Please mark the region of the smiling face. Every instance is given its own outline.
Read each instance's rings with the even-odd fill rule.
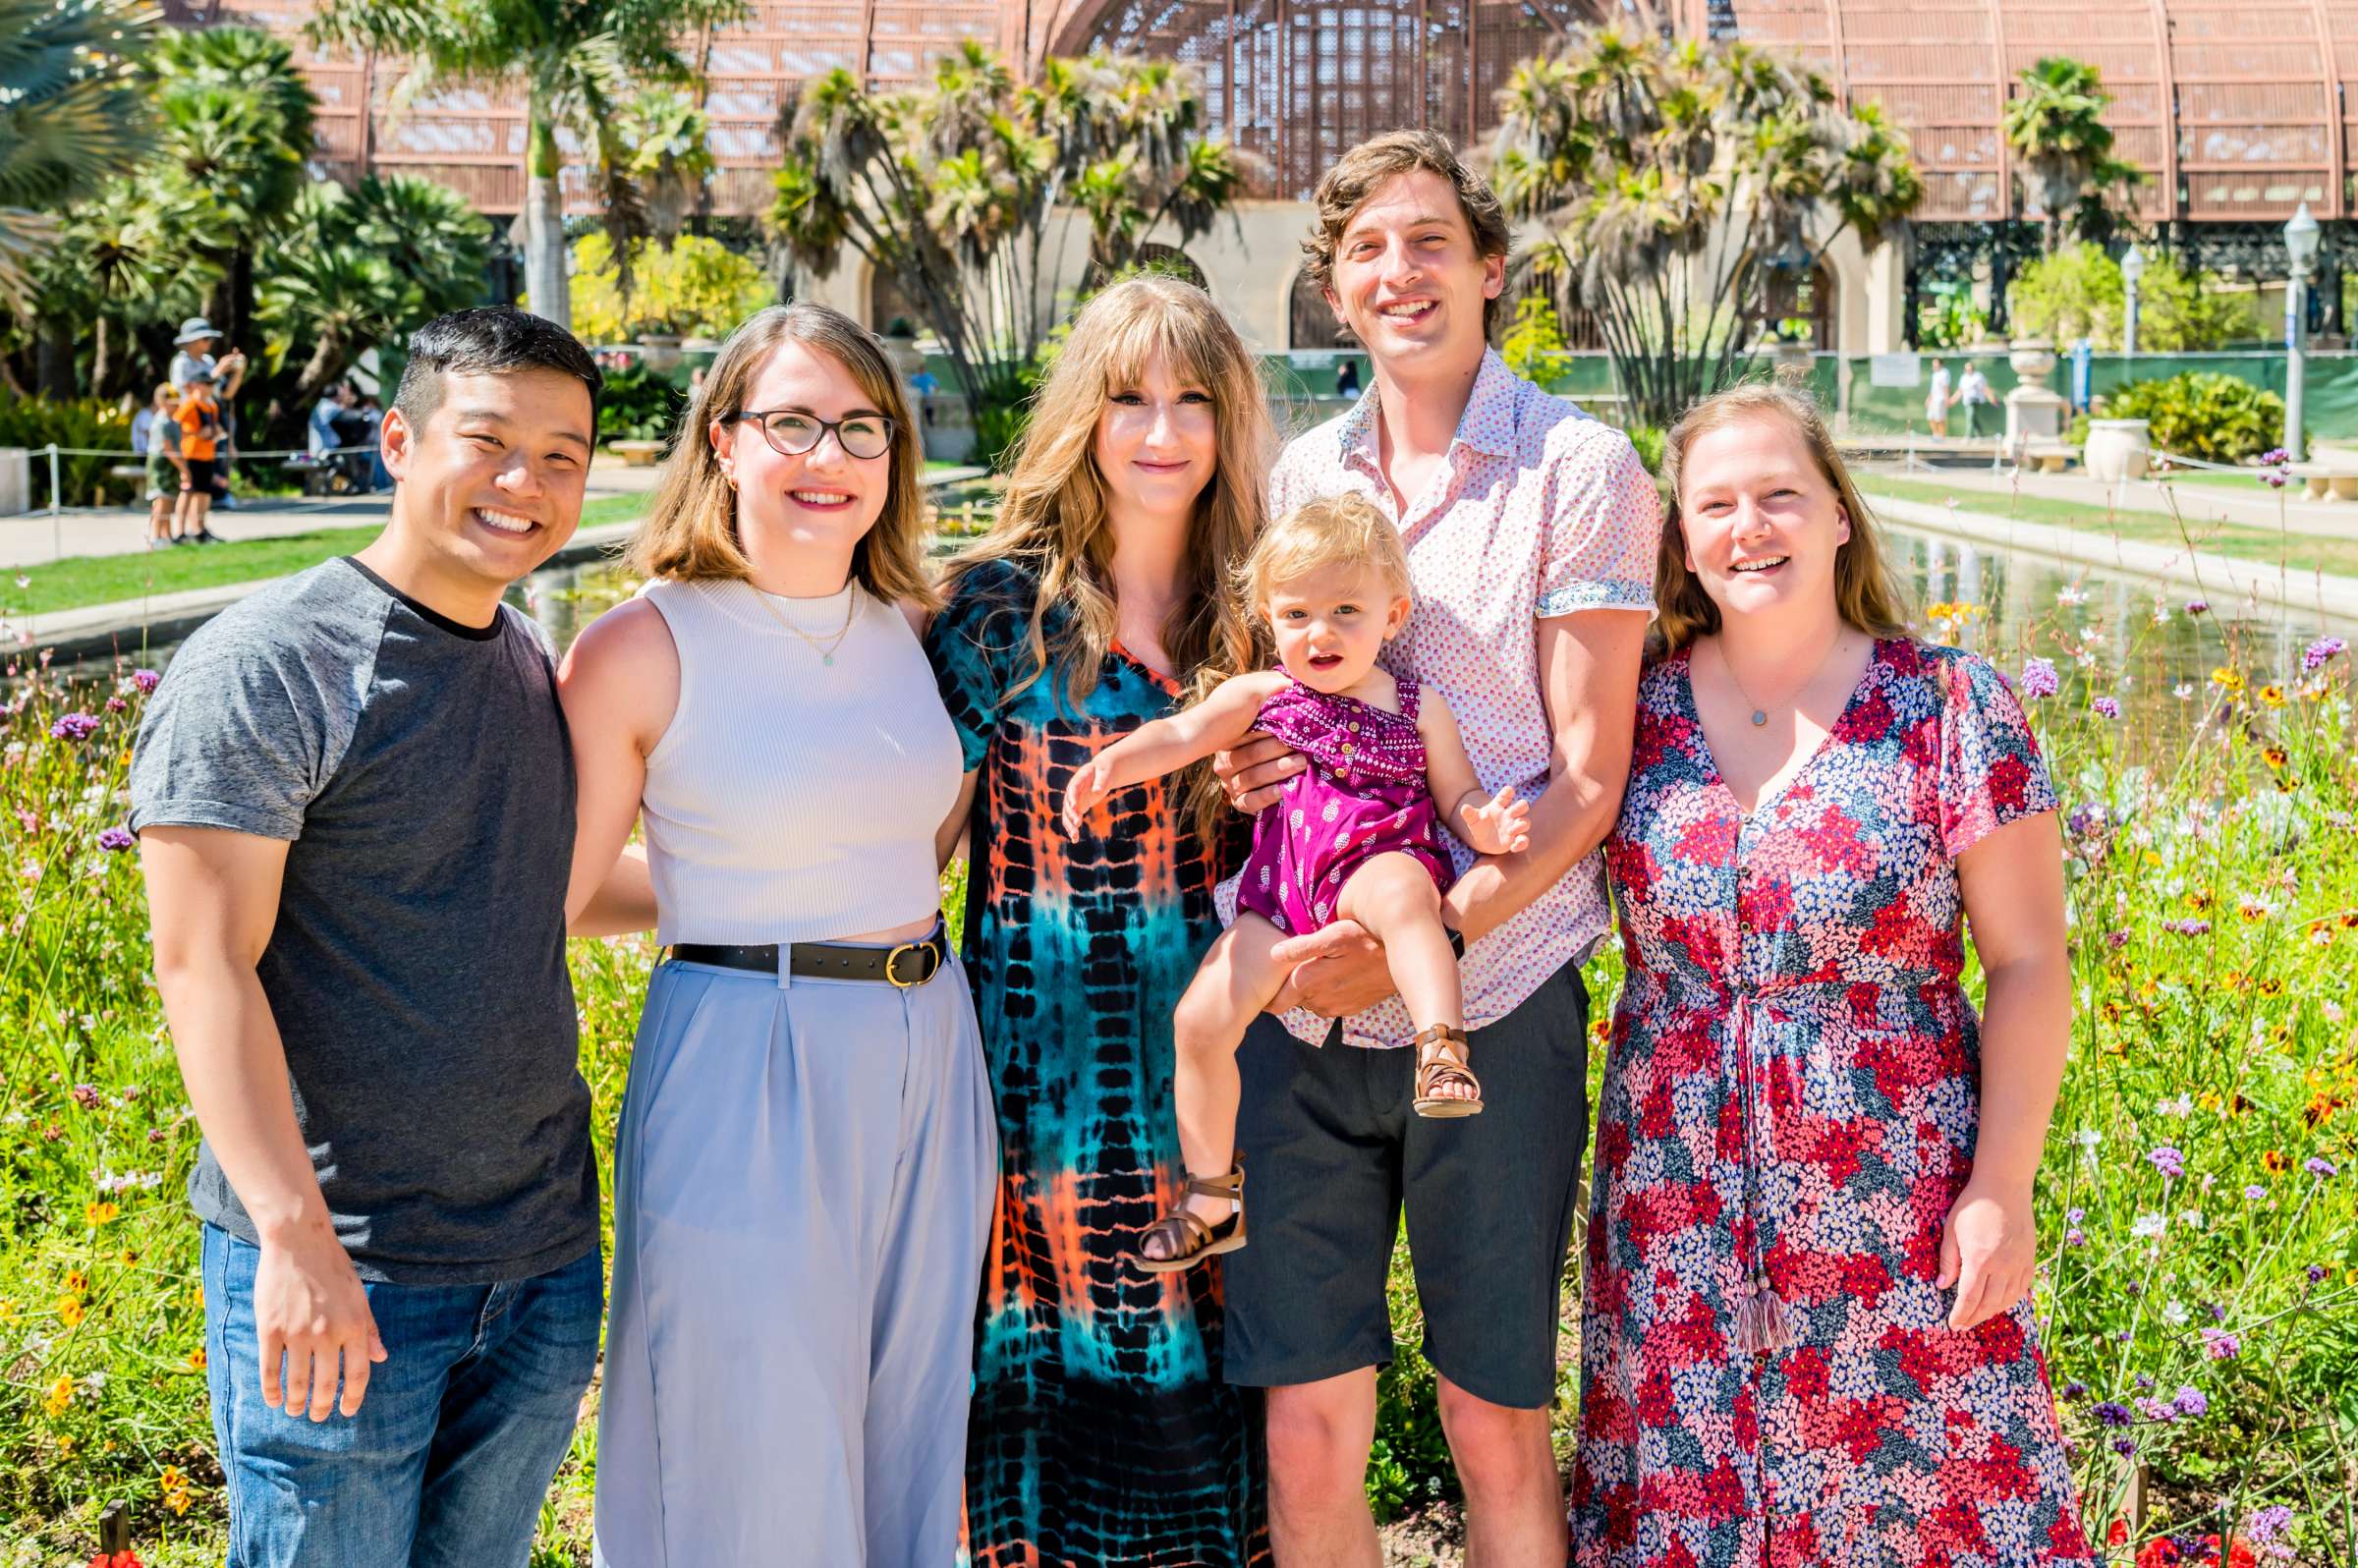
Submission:
[[[504,586],[528,575],[570,539],[578,527],[594,425],[589,388],[575,375],[550,368],[442,375],[438,400],[415,426],[398,407],[384,416],[382,458],[398,484],[393,521],[412,546],[450,578]]]
[[[1159,517],[1183,517],[1191,514],[1216,469],[1218,429],[1210,389],[1175,375],[1163,354],[1152,355],[1134,385],[1113,387],[1097,421],[1093,454],[1114,510]]]
[[[1486,306],[1503,288],[1505,257],[1482,254],[1452,184],[1437,173],[1420,168],[1385,181],[1348,219],[1336,247],[1326,300],[1379,364],[1395,372],[1455,367],[1460,361],[1481,359]]]
[[[884,511],[891,491],[892,447],[870,459],[847,455],[839,431],[826,430],[810,450],[793,456],[777,452],[755,420],[715,420],[706,432],[720,466],[736,485],[738,532],[750,550],[756,536],[791,550],[820,551],[848,559]],[[783,340],[748,383],[742,410],[773,415],[786,410],[802,419],[778,421],[791,431],[807,420],[881,424],[888,420],[841,361],[799,341]],[[893,441],[910,439],[906,432],[894,432]]]
[[[1353,688],[1370,673],[1384,643],[1405,627],[1412,607],[1409,597],[1393,589],[1380,570],[1363,561],[1322,566],[1271,586],[1266,608],[1280,663],[1293,678],[1320,692],[1335,693]]]
[[[1696,436],[1688,445],[1679,476],[1678,509],[1687,565],[1722,615],[1836,613],[1835,569],[1838,550],[1851,537],[1851,523],[1831,483],[1820,470],[1803,433],[1787,417],[1763,412],[1716,426]]]

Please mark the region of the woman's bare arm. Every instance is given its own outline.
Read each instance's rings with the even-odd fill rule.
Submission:
[[[568,653],[558,675],[559,696],[568,723],[577,770],[576,843],[566,904],[570,933],[585,936],[647,928],[654,924],[655,906],[643,860],[624,865],[623,852],[638,817],[646,779],[646,759],[669,725],[678,703],[681,665],[667,625],[653,604],[640,598],[611,610],[584,630]]]

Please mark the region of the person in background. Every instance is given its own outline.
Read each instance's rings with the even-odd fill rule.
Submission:
[[[176,390],[185,388],[195,371],[200,368],[214,375],[217,396],[224,400],[234,399],[241,388],[249,363],[242,351],[235,350],[216,359],[220,336],[204,317],[198,316],[185,319],[174,343],[177,351],[168,368],[168,379]]]
[[[191,479],[181,449],[181,427],[177,420],[173,387],[166,381],[154,386],[150,405],[140,415],[141,423],[135,423],[134,442],[145,458],[147,499],[149,504],[148,549],[163,547],[182,542],[173,526],[181,494]]]
[[[1948,408],[1953,400],[1950,374],[1942,360],[1936,357],[1932,363],[1932,371],[1925,410],[1930,435],[1942,440],[1947,436]]]
[[[213,393],[213,370],[201,364],[191,369],[174,417],[180,428],[180,449],[184,462],[172,532],[178,540],[200,543],[217,541],[205,523],[214,494],[216,457],[221,439],[220,407]]]
[[[358,395],[349,380],[337,380],[324,389],[307,423],[307,445],[309,455],[315,459],[325,457],[347,444],[341,439],[338,429],[339,416],[358,407]]]
[[[200,628],[173,658],[141,724],[129,780],[151,915],[157,984],[202,1142],[189,1193],[201,1219],[205,1369],[229,1512],[228,1560],[242,1568],[412,1568],[524,1563],[597,1358],[602,1300],[597,1181],[565,944],[575,779],[545,637],[501,596],[570,539],[579,522],[600,376],[570,333],[516,309],[496,307],[439,317],[415,334],[385,442],[403,483],[385,531],[362,550],[265,586]]]
[[[388,470],[381,451],[381,431],[384,416],[374,393],[360,396],[356,411],[366,423],[360,442],[370,450],[371,458],[370,489],[376,493],[393,488],[394,477]]]
[[[1347,397],[1358,397],[1362,391],[1362,383],[1357,359],[1345,357],[1338,367],[1336,378],[1336,395]]]
[[[1979,439],[1982,433],[1982,410],[1995,407],[1995,399],[1991,385],[1979,364],[1968,362],[1953,401],[1962,401],[1966,410],[1966,435],[1968,439]]]

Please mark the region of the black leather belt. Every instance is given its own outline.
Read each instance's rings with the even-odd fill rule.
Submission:
[[[944,931],[939,924],[926,938],[889,947],[796,942],[789,947],[789,974],[794,977],[883,982],[905,989],[926,983],[940,972],[944,962]],[[669,951],[675,960],[718,966],[776,976],[779,968],[779,946],[674,943]]]

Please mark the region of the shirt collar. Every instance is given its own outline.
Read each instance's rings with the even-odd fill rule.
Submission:
[[[1519,380],[1495,350],[1487,350],[1452,442],[1494,457],[1511,457],[1516,411],[1514,407]],[[1345,461],[1356,460],[1373,471],[1380,468],[1376,440],[1376,418],[1380,408],[1379,385],[1373,382],[1346,416],[1337,438]]]

